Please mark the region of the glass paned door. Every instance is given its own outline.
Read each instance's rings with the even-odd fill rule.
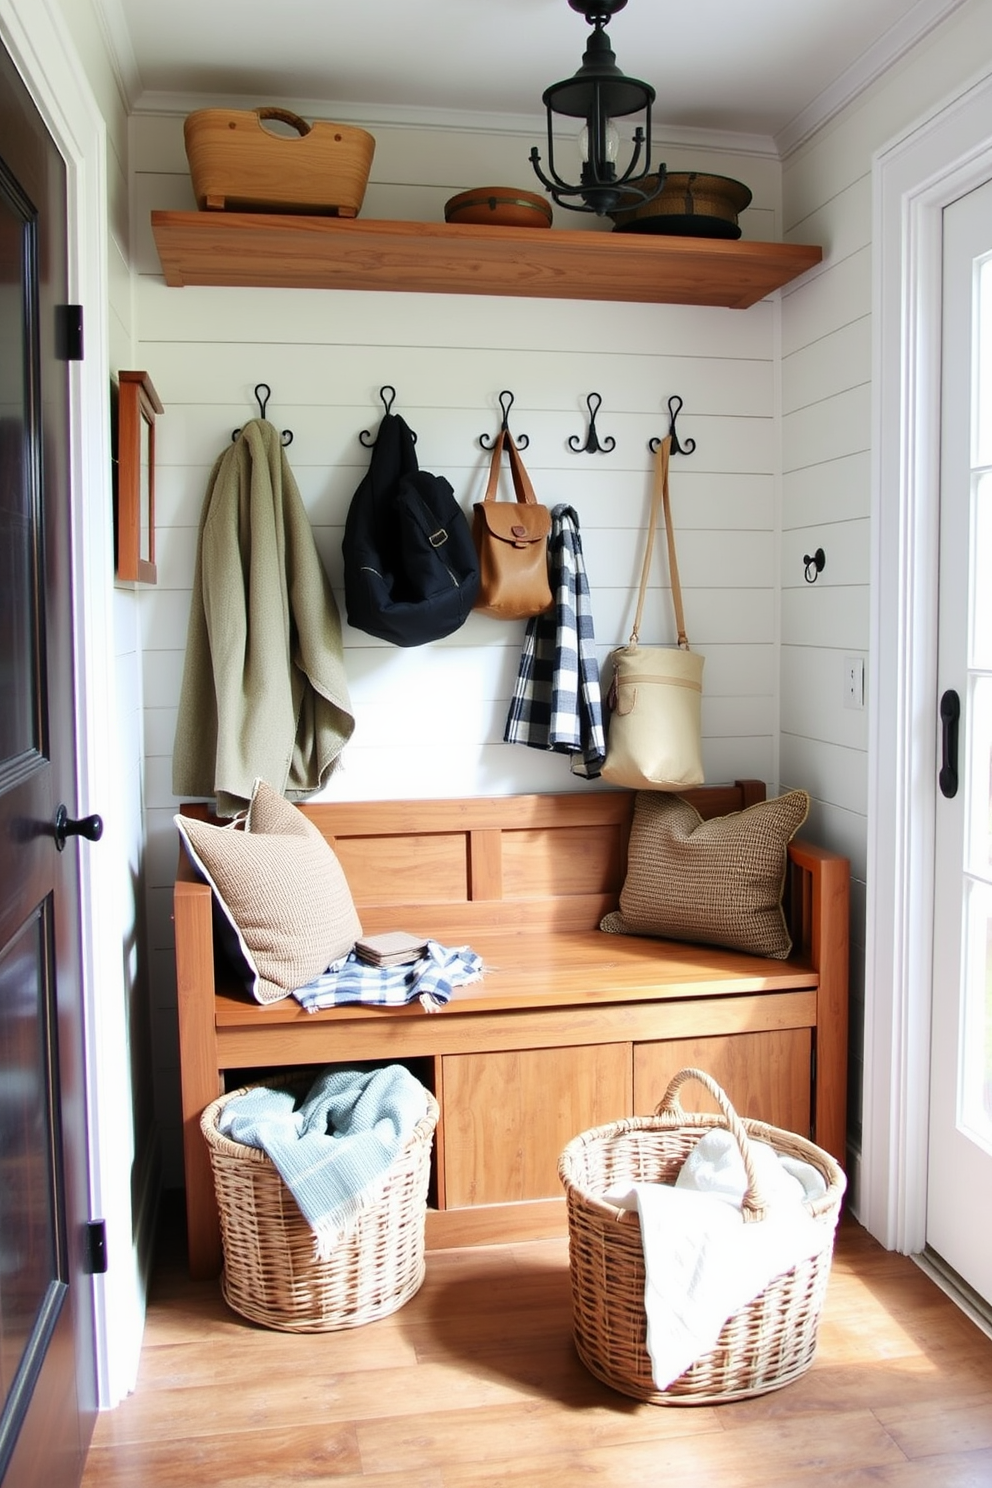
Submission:
[[[992,1065],[992,186],[992,182],[949,206],[944,213],[942,428],[937,722],[940,781],[935,827],[935,892],[927,1242],[982,1298],[992,1299]]]

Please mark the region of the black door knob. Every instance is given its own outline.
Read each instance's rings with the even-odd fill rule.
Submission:
[[[64,849],[67,837],[74,835],[82,836],[91,841],[99,841],[103,832],[103,822],[101,817],[95,814],[79,819],[69,818],[67,807],[61,803],[56,810],[54,825],[55,846],[60,852]]]

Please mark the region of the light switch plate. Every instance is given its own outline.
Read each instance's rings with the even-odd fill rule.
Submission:
[[[865,664],[863,656],[844,656],[843,698],[846,709],[863,710],[865,703]]]

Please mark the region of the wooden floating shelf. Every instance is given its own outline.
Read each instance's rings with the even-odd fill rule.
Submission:
[[[519,228],[246,213],[152,211],[152,229],[168,286],[225,286],[397,291],[697,305],[745,309],[821,261],[819,246],[573,230]]]

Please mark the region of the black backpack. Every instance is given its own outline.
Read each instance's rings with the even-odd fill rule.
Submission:
[[[479,584],[478,561],[469,526],[447,479],[418,470],[412,431],[400,416],[386,413],[380,423],[368,471],[356,491],[348,511],[342,543],[347,621],[355,628],[400,646],[416,646],[447,636],[459,628],[472,610]]]

